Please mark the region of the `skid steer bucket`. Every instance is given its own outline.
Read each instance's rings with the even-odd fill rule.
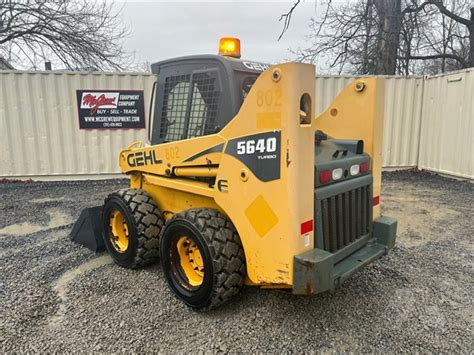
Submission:
[[[95,207],[87,208],[82,211],[80,216],[74,225],[70,236],[72,240],[96,252],[101,252],[105,250],[105,246],[102,235],[101,220],[102,206]]]

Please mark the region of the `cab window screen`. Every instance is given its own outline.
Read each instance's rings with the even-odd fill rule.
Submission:
[[[209,72],[204,72],[202,73],[197,73],[193,75],[193,93],[190,113],[189,126],[187,137],[190,138],[210,134],[215,132],[215,125],[217,114],[219,93],[216,89],[215,85],[216,77]]]
[[[181,75],[179,76],[171,76],[166,78],[165,84],[164,97],[160,135],[165,141],[172,141],[181,139],[184,133],[186,121],[186,114],[190,83],[189,84],[190,75]]]
[[[161,130],[160,136],[166,141],[171,141],[200,136],[210,134],[215,132],[215,124],[217,116],[218,108],[219,91],[216,87],[216,73],[213,71],[208,71],[166,78]]]

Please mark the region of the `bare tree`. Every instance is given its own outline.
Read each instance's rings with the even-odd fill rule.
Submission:
[[[308,47],[293,51],[300,60],[314,63],[323,56],[329,60],[329,67],[336,68],[339,73],[351,71],[363,74],[375,73],[378,65],[378,46],[380,46],[378,33],[379,29],[379,24],[377,20],[377,13],[373,0],[360,0],[355,3],[334,4],[328,1],[324,14],[321,19],[312,18],[310,24],[311,35],[307,36]]]
[[[149,61],[145,61],[143,62],[139,62],[128,67],[128,69],[133,71],[145,73],[151,73],[151,62]]]
[[[322,16],[311,20],[310,28],[312,33],[306,37],[311,46],[294,50],[299,60],[314,62],[316,58],[323,56],[329,59],[329,66],[341,72],[352,72],[362,74],[405,74],[443,71],[474,66],[474,26],[474,7],[471,0],[358,0],[336,5],[329,1]],[[296,3],[285,16],[291,19],[291,13],[295,8]]]
[[[422,39],[420,47],[409,56],[399,57],[403,59],[428,61],[441,60],[442,65],[442,69],[446,69],[446,63],[449,62],[456,68],[461,68],[474,67],[474,3],[470,0],[426,0],[422,1],[414,0],[409,1],[405,0],[407,3],[402,15],[414,13],[419,17],[430,13],[431,25],[426,27],[422,34]],[[437,30],[441,27],[441,31]]]
[[[21,67],[29,67],[37,69],[45,61],[60,63],[68,69],[92,68],[105,70],[110,69],[122,69],[127,58],[122,47],[122,39],[127,33],[120,20],[120,10],[116,11],[113,3],[104,1],[85,0],[79,1],[19,1],[5,0],[0,2],[0,55]]]
[[[376,63],[376,67],[375,74],[396,74],[397,62],[396,64],[398,50],[400,43],[400,34],[402,26],[401,9],[401,0],[372,0],[378,16],[377,43],[377,53],[379,58]],[[368,4],[371,0],[367,0]]]

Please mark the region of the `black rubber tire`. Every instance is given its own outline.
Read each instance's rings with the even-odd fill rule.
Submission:
[[[164,221],[155,202],[145,191],[138,189],[123,189],[112,193],[105,200],[102,215],[102,222],[104,242],[109,253],[115,262],[119,265],[126,268],[137,268],[152,264],[159,260],[159,256],[160,234],[164,225]],[[129,233],[129,244],[127,250],[121,253],[116,250],[111,241],[110,236],[111,232],[109,224],[110,216],[115,209],[121,211],[125,218]]]
[[[174,215],[166,224],[162,234],[160,245],[161,262],[165,276],[170,287],[176,295],[192,308],[200,310],[207,310],[218,307],[240,291],[243,285],[246,274],[246,268],[244,251],[239,237],[235,228],[228,218],[214,209],[196,209],[187,210]],[[179,263],[173,257],[173,248],[178,239],[184,235],[194,240],[201,253],[205,269],[203,282],[200,286],[194,287],[184,281]]]

